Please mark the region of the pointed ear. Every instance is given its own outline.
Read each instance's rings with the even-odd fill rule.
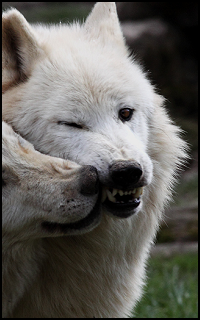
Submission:
[[[2,89],[4,93],[7,90],[12,86],[25,80],[30,74],[35,61],[40,56],[42,51],[39,47],[36,37],[32,28],[23,16],[15,8],[3,13],[2,20]]]
[[[117,13],[116,8],[115,2],[97,2],[92,11],[86,20],[85,24],[85,28],[90,36],[91,38],[96,39],[95,38],[103,42],[104,43],[108,43],[113,42],[119,45],[123,48],[125,48],[125,44],[118,17]]]

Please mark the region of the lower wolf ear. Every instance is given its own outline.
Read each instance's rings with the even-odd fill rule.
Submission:
[[[2,90],[3,92],[7,90],[12,86],[23,81],[30,76],[34,62],[41,55],[42,49],[40,48],[33,30],[30,25],[23,16],[15,8],[3,13],[2,18]]]

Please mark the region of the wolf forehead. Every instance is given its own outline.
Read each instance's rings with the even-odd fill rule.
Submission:
[[[101,15],[101,23],[96,21],[89,16],[84,24],[75,23],[71,25],[60,24],[47,26],[41,25],[30,25],[25,19],[17,10],[13,9],[3,14],[4,27],[3,42],[4,44],[4,38],[10,35],[11,40],[16,42],[14,46],[17,50],[16,54],[23,67],[22,73],[25,73],[24,77],[29,79],[30,74],[34,71],[35,79],[38,77],[38,84],[44,88],[51,83],[51,91],[58,89],[63,97],[67,96],[74,101],[81,99],[80,104],[83,98],[88,102],[94,103],[94,98],[101,102],[101,97],[113,97],[123,103],[127,103],[127,96],[132,101],[141,106],[151,104],[153,99],[153,89],[138,65],[132,62],[121,31],[120,25],[117,19],[108,19],[108,15],[111,15],[116,12],[115,5],[113,3],[100,7],[104,12],[106,19]],[[144,101],[143,90],[146,92]],[[17,74],[16,78],[22,75]],[[3,73],[7,70],[3,68]]]
[[[90,96],[100,101],[102,96],[113,97],[117,100],[122,99],[122,103],[128,97],[139,105],[144,105],[144,97],[143,92],[146,91],[145,99],[151,103],[153,95],[153,89],[139,65],[129,55],[127,50],[117,50],[120,46],[118,42],[111,45],[108,40],[106,44],[102,36],[92,39],[87,33],[84,25],[73,26],[60,26],[49,27],[48,31],[53,39],[40,34],[40,28],[36,30],[42,38],[43,43],[48,53],[40,65],[38,71],[44,74],[52,83],[55,87],[61,90],[67,90],[67,94],[78,98],[77,93],[81,93],[88,100]],[[122,49],[126,48],[125,43],[121,43]],[[66,34],[66,36],[62,34],[62,28]],[[57,44],[52,47],[52,43]],[[53,27],[53,32],[50,31]],[[106,32],[104,37],[107,37]]]

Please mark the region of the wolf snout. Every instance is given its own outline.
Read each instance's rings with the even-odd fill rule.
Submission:
[[[98,175],[97,170],[96,168],[90,165],[86,165],[81,168],[80,183],[80,193],[86,196],[93,195],[97,194],[99,190],[99,179]]]
[[[140,164],[134,161],[116,161],[116,162],[112,164],[109,168],[109,174],[111,181],[112,184],[114,184],[115,188],[121,189],[125,189],[130,188],[136,186],[139,182],[142,176],[143,172],[141,167]]]

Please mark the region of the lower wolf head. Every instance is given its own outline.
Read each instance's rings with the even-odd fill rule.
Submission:
[[[81,166],[73,162],[41,154],[34,149],[32,145],[18,135],[4,122],[2,122],[2,206],[3,210],[2,219],[2,223],[3,235],[7,238],[10,234],[13,240],[15,235],[22,240],[44,236],[46,231],[46,235],[56,236],[62,234],[68,235],[87,232],[92,229],[100,222],[98,187],[99,185],[97,172],[95,168],[91,166]]]
[[[15,129],[41,152],[71,160],[83,165],[91,165],[97,168],[101,183],[103,187],[103,201],[106,212],[121,217],[126,217],[141,210],[143,199],[153,193],[152,200],[158,195],[161,209],[164,202],[168,197],[172,180],[172,175],[179,160],[184,154],[183,148],[184,144],[178,136],[178,128],[172,125],[162,106],[163,99],[156,94],[154,89],[137,63],[130,57],[123,38],[116,12],[115,5],[111,3],[98,3],[83,25],[78,24],[51,26],[31,26],[17,10],[7,11],[3,16],[3,99],[4,103],[3,118],[12,124]],[[159,190],[155,191],[159,184]]]

